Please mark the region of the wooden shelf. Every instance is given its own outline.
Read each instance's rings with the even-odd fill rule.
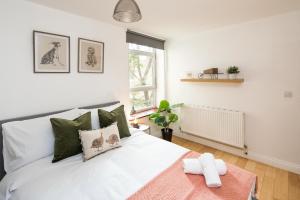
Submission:
[[[244,79],[181,79],[181,82],[199,82],[214,83],[243,83],[244,81]]]

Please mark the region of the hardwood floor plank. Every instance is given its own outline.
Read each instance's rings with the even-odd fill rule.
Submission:
[[[300,200],[300,178],[299,178],[300,176],[296,174],[289,172],[288,179],[288,192],[289,200]]]
[[[208,152],[209,153],[215,154],[215,153],[217,150],[213,148],[209,147],[203,147],[205,148],[201,149],[202,153]]]
[[[245,167],[247,163],[247,159],[246,158],[238,157],[238,159],[236,163],[236,165],[240,167],[241,168],[245,168]]]
[[[172,140],[172,142],[178,145],[182,146],[184,142],[184,141],[176,137],[173,137]]]
[[[200,150],[204,148],[202,145],[202,147],[195,144],[190,144],[190,145],[189,149],[197,152],[198,152],[202,151]]]
[[[230,158],[228,162],[232,164],[236,164],[238,160],[238,157],[231,154],[230,153]]]
[[[231,158],[230,154],[226,152],[224,152],[222,157],[221,160],[222,158],[225,162],[229,162]]]
[[[271,166],[267,166],[266,169],[265,176],[273,179],[274,180],[275,180],[276,174],[276,168],[275,168]]]
[[[266,176],[264,178],[261,186],[260,197],[259,199],[264,200],[273,200],[274,198],[273,199],[274,187],[274,179],[270,177]]]
[[[245,169],[251,172],[254,172],[255,173],[256,162],[251,160],[248,160],[246,164]]]
[[[217,150],[216,150],[215,154],[214,154],[217,159],[222,159],[223,153],[223,151]]]
[[[274,183],[274,198],[278,200],[287,200],[288,198],[288,172],[284,170],[278,169],[276,169],[276,177]]]
[[[257,176],[257,183],[258,181],[257,186],[258,186],[257,191],[257,196],[259,200],[261,196],[261,191],[264,179],[266,169],[266,165],[265,165],[261,163],[256,163],[254,172]]]

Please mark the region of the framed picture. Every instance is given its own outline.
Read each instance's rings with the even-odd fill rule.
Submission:
[[[79,38],[78,41],[78,72],[81,73],[104,73],[104,43],[102,42]]]
[[[36,73],[70,73],[70,37],[68,36],[60,35],[56,34],[37,31],[33,31],[33,37],[34,71]]]

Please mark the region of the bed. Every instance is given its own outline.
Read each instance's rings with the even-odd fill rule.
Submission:
[[[85,200],[94,200],[126,199],[130,197],[160,174],[171,166],[180,158],[190,150],[149,135],[136,129],[130,129],[131,137],[121,139],[122,147],[107,152],[97,156],[83,163],[81,154],[73,156],[56,163],[51,163],[52,155],[37,160],[17,170],[6,175],[0,182],[0,200],[21,200],[25,199],[36,200],[72,200],[76,199]],[[248,199],[252,199],[255,188],[255,183],[253,183],[249,192]],[[112,105],[119,102],[113,102],[111,103],[85,107],[86,108],[97,108],[103,106]],[[30,119],[36,117],[49,115],[49,113],[45,114],[21,119]],[[3,174],[3,159],[2,157],[1,162],[2,176]]]

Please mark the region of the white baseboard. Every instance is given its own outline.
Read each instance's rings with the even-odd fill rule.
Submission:
[[[243,150],[229,146],[201,138],[193,136],[188,134],[177,132],[175,132],[174,135],[189,140],[208,146],[239,156],[256,161],[273,166],[274,167],[280,168],[294,173],[300,174],[300,165],[295,163],[268,156],[257,153],[257,152],[250,151],[249,150],[247,155],[245,155]]]
[[[177,131],[174,135],[185,139],[199,143],[210,147],[224,151],[238,156],[244,156],[244,151],[241,149],[236,148],[229,146],[220,143],[214,142],[213,141],[202,138],[187,134],[183,133],[179,133]]]
[[[286,170],[300,175],[300,165],[298,164],[283,160],[277,158],[264,155],[254,152],[250,151],[248,152],[248,156],[244,156],[244,157],[260,162],[270,165],[274,167],[280,168]]]

